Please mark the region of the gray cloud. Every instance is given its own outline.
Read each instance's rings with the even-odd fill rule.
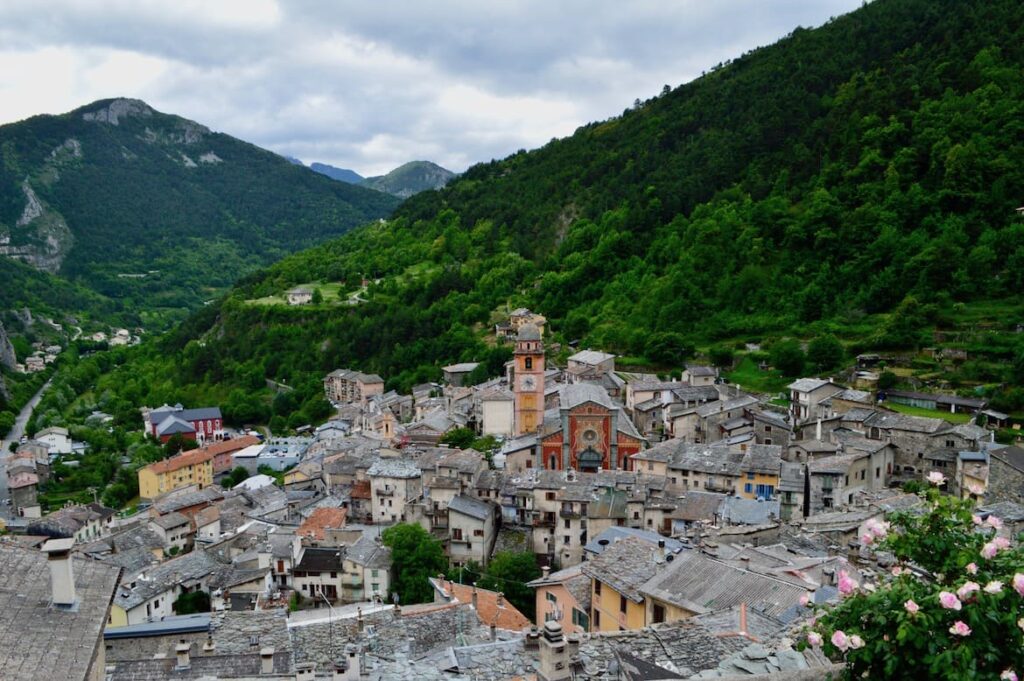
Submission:
[[[343,2],[255,0],[167,0],[112,0],[90,3],[7,0],[0,9],[0,123],[39,113],[58,113],[106,96],[139,96],[158,109],[181,115],[279,152],[376,175],[415,157],[429,159],[456,170],[569,134],[579,125],[619,113],[635,99],[651,97],[665,84],[676,85],[690,80],[715,64],[780,38],[798,25],[815,26],[860,4],[859,0],[705,0],[608,2],[587,0],[496,2]]]

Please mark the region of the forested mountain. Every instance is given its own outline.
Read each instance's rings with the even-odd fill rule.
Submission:
[[[315,162],[310,164],[310,169],[316,172],[324,175],[332,179],[352,184],[360,184],[365,178],[354,171],[346,168],[340,168],[327,164]]]
[[[427,161],[412,161],[396,168],[385,175],[366,178],[359,183],[363,186],[403,198],[407,198],[421,192],[432,189],[439,189],[445,186],[456,174],[434,163]]]
[[[139,100],[114,99],[99,101],[66,114],[38,116],[0,128],[0,252],[120,301],[126,309],[148,312],[191,310],[250,271],[370,220],[389,215],[397,200],[359,187],[337,183],[270,152],[176,116],[159,113]],[[138,321],[149,326],[159,320],[151,316]]]
[[[686,84],[534,151],[473,167],[439,191],[422,192],[404,203],[389,222],[371,225],[247,277],[220,305],[203,309],[155,349],[143,349],[113,379],[156,403],[199,395],[224,398],[229,411],[254,417],[270,413],[252,398],[264,375],[301,387],[290,398],[315,409],[321,373],[342,365],[380,373],[396,388],[440,376],[439,365],[461,360],[484,360],[496,371],[509,350],[487,344],[482,336],[505,305],[526,305],[550,318],[554,341],[576,340],[635,357],[681,357],[685,347],[837,332],[861,348],[911,348],[934,342],[924,331],[976,308],[970,329],[1009,339],[1020,319],[1019,293],[1024,290],[1024,222],[1014,211],[1024,200],[1024,5],[1017,0],[879,0],[814,30],[798,29],[778,43],[743,55]],[[364,278],[377,279],[358,297],[301,308],[256,304],[302,281],[340,282],[344,297]],[[999,382],[998,365],[1014,352],[1011,341],[969,338],[996,368],[985,380]]]

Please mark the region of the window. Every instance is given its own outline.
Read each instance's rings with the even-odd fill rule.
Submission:
[[[625,614],[627,610],[627,600],[625,596],[620,596],[620,602],[619,604],[621,613]]]
[[[653,623],[661,623],[665,621],[665,610],[664,606],[657,604],[653,605],[653,612],[652,616],[653,620]]]
[[[772,439],[770,438],[765,438],[765,440],[764,444],[769,445],[773,444],[772,443]]]
[[[462,528],[452,528],[452,538],[457,541],[462,541]]]
[[[377,569],[373,569],[371,572],[372,577],[376,578],[377,577],[379,576],[379,570]]]
[[[594,613],[594,627],[599,629],[600,627],[600,612],[595,610]]]
[[[756,496],[770,501],[774,496],[775,489],[773,485],[765,484],[758,484],[756,487]]]
[[[772,427],[769,425],[765,425],[764,430],[764,431],[766,434],[770,434],[772,431]]]
[[[484,535],[484,531],[481,529],[474,529],[473,535],[477,537],[481,537]]]
[[[373,583],[371,584],[372,592],[377,593],[379,593],[379,583]]]
[[[752,484],[747,482],[744,486],[744,492],[748,494],[752,493],[753,491]]]
[[[548,591],[545,595],[547,601],[553,603],[557,604],[557,598],[552,592]]]
[[[600,596],[602,592],[601,589],[602,583],[599,581],[595,581],[594,584],[594,594]]]
[[[555,492],[546,492],[545,495],[545,499],[549,501],[554,500],[555,498]]]
[[[653,470],[653,461],[648,461],[647,464],[647,469],[649,470]]]
[[[532,358],[531,357],[527,357],[526,359],[525,357],[525,369],[530,370],[532,370],[533,366]]]
[[[633,519],[639,519],[640,515],[638,511],[634,511],[633,514]]]
[[[860,473],[860,478],[861,480],[865,480],[866,478],[866,470],[862,470]]]
[[[753,472],[749,472],[746,474],[747,480],[754,480],[755,476]]]
[[[563,543],[566,544],[570,544],[571,540],[571,539],[570,535],[567,535],[563,536]]]
[[[954,448],[955,446],[955,441],[951,439],[947,439],[944,445],[948,448]]]
[[[549,467],[550,470],[555,470],[557,467],[556,458],[553,454],[550,458]]]
[[[572,623],[585,631],[589,631],[589,618],[587,614],[573,607],[572,612]]]
[[[568,518],[564,520],[564,525],[565,529],[570,529],[571,525],[571,523],[569,519]]]

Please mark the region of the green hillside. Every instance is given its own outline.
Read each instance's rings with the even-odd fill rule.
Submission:
[[[370,225],[245,278],[220,306],[204,309],[157,346],[141,350],[113,380],[131,383],[153,403],[196,396],[228,398],[228,407],[252,416],[279,413],[251,391],[266,375],[301,387],[290,398],[316,412],[320,374],[341,365],[381,373],[397,388],[441,376],[438,366],[459,360],[485,360],[494,372],[509,352],[484,338],[498,310],[524,304],[549,317],[554,340],[605,348],[654,366],[678,367],[691,347],[730,349],[790,336],[806,339],[835,333],[850,353],[870,348],[909,352],[941,341],[969,349],[973,358],[957,379],[976,385],[1001,383],[1019,346],[1016,326],[1024,321],[1024,222],[1014,211],[1024,200],[1024,5],[1016,1],[879,0],[815,30],[798,29],[776,44],[741,56],[702,77],[537,150],[471,168],[443,189],[409,198],[387,223]],[[341,295],[350,296],[364,277],[373,280],[356,304],[295,307],[250,304],[309,281],[339,283]]]
[[[285,255],[390,213],[398,201],[389,196],[333,181],[270,152],[176,116],[161,114],[139,100],[102,100],[63,115],[35,117],[0,128],[0,251],[109,297],[120,299],[129,309],[160,313],[144,322],[158,328],[164,318],[179,317],[230,286],[238,278]]]
[[[456,176],[454,173],[434,163],[427,161],[413,161],[404,164],[384,175],[366,178],[359,181],[359,185],[403,198],[407,198],[423,191],[442,188]]]

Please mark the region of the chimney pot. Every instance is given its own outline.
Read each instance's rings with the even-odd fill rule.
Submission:
[[[542,578],[545,579],[549,577],[551,570],[549,566],[543,566],[542,569]]]
[[[474,582],[472,589],[471,598],[471,604],[475,611],[478,606],[478,595],[476,585]]]
[[[182,639],[176,646],[175,649],[177,660],[177,669],[188,669],[190,666],[190,652],[191,644]]]
[[[72,560],[70,552],[74,542],[74,538],[50,539],[42,547],[43,552],[47,553],[51,579],[52,604],[68,608],[73,606],[76,600]]]

